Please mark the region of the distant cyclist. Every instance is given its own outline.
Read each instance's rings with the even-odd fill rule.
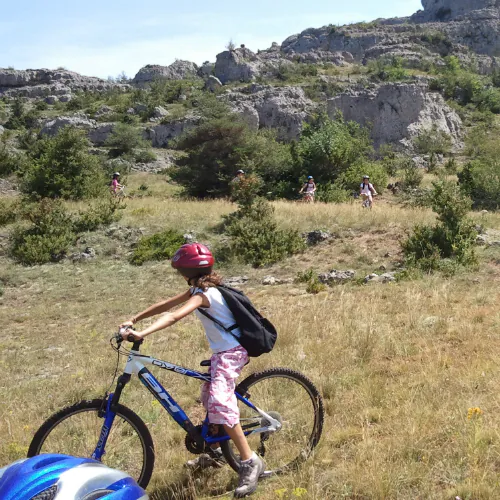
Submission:
[[[314,202],[315,193],[317,189],[316,185],[312,176],[308,176],[307,182],[303,185],[299,193],[304,195],[304,201],[307,202]]]
[[[238,183],[245,179],[245,173],[243,170],[239,170],[236,172],[236,176],[237,177],[233,178],[232,183]]]
[[[370,179],[368,175],[363,176],[363,181],[360,187],[360,194],[363,200],[363,207],[367,207],[371,209],[373,205],[373,196],[378,195],[374,187],[370,182]]]
[[[114,172],[110,188],[112,193],[115,195],[117,194],[119,190],[124,188],[125,186],[121,185],[119,181],[120,177],[120,173],[118,172]]]

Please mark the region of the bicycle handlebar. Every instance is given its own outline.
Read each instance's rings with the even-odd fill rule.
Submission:
[[[140,345],[143,343],[143,339],[136,339],[133,334],[128,334],[125,340],[124,338],[123,338],[122,334],[128,331],[131,328],[120,328],[118,332],[114,335],[115,340],[117,344],[121,344],[124,340],[128,341],[128,342]]]

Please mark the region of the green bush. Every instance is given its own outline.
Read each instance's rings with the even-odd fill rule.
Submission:
[[[392,58],[383,57],[368,62],[368,73],[370,74],[375,78],[382,81],[403,81],[409,79],[410,75],[404,65],[404,60],[400,57],[390,57]]]
[[[149,149],[145,149],[147,150],[140,150],[135,152],[134,157],[135,161],[139,163],[151,163],[157,160],[157,157],[153,151]]]
[[[473,201],[474,208],[479,208],[496,210],[500,208],[500,160],[496,158],[482,157],[484,158],[473,160],[467,163],[463,169],[458,175],[459,183],[463,193],[471,198]]]
[[[3,199],[0,198],[0,227],[10,224],[14,222],[18,219],[20,210],[19,203],[16,199],[11,199],[7,198]]]
[[[456,185],[444,181],[434,182],[431,197],[432,209],[438,214],[438,224],[431,226],[416,226],[410,236],[403,242],[402,246],[406,261],[409,266],[414,266],[428,272],[443,269],[449,273],[451,269],[450,260],[458,265],[467,266],[473,265],[477,263],[474,247],[477,234],[474,224],[467,216],[471,206],[471,200],[463,195]]]
[[[299,141],[292,151],[296,167],[294,178],[298,179],[304,176],[312,175],[318,184],[332,183],[353,164],[366,157],[372,150],[371,140],[369,136],[368,130],[353,122],[346,122],[340,114],[334,121],[325,115],[320,115],[311,125],[306,125]]]
[[[439,130],[435,124],[431,128],[425,129],[420,132],[413,142],[418,153],[427,155],[438,154],[448,155],[451,151],[452,145],[452,141],[450,135],[441,130]]]
[[[235,259],[254,266],[259,267],[277,262],[287,257],[305,250],[306,244],[297,231],[279,229],[274,216],[274,208],[265,200],[261,198],[256,198],[253,203],[247,206],[241,206],[239,210],[226,218],[224,230],[229,239],[218,253],[222,259]]]
[[[288,147],[277,142],[271,134],[265,131],[257,132],[251,131],[246,123],[234,115],[209,120],[192,130],[178,141],[177,147],[187,153],[177,161],[177,165],[171,172],[172,179],[179,183],[183,187],[186,194],[199,198],[220,197],[229,196],[231,192],[231,182],[238,170],[242,169],[249,173],[256,173],[263,179],[263,192],[271,191],[278,180],[286,177],[286,169],[290,167],[291,159]]]
[[[4,177],[9,175],[15,172],[22,167],[25,161],[25,156],[21,153],[15,152],[10,149],[6,142],[0,140],[0,177]]]
[[[106,141],[105,145],[110,148],[113,156],[128,155],[134,155],[136,150],[141,149],[146,149],[148,145],[144,139],[143,140],[142,132],[139,128],[123,123],[118,123],[115,127]]]
[[[92,205],[84,212],[80,212],[74,221],[74,230],[79,233],[82,232],[94,231],[101,226],[106,226],[119,219],[119,215],[117,211],[120,203],[115,199],[111,198],[102,200]]]
[[[19,226],[14,229],[9,238],[10,242],[10,255],[18,262],[25,265],[33,265],[59,261],[65,256],[70,246],[76,239],[72,220],[59,200],[51,200],[45,199],[35,206],[33,210],[26,215],[32,224],[28,227]]]
[[[105,192],[107,188],[106,178],[99,159],[88,152],[90,144],[84,131],[69,127],[65,127],[56,137],[40,139],[30,153],[28,160],[19,173],[21,180],[21,190],[28,195],[38,197],[77,199],[96,196]]]
[[[318,185],[316,196],[316,200],[320,202],[329,203],[344,203],[352,200],[352,192],[345,189],[337,183],[328,183],[326,184]]]
[[[180,246],[184,244],[184,238],[182,234],[174,230],[169,229],[161,233],[157,233],[150,236],[141,238],[130,259],[130,263],[139,266],[148,261],[158,261],[170,259]]]

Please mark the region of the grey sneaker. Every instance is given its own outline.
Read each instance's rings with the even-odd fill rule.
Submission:
[[[213,450],[211,456],[207,453],[202,454],[197,458],[186,462],[185,466],[192,469],[199,469],[218,468],[222,467],[227,463],[219,447],[219,449]]]
[[[252,494],[257,488],[259,478],[264,471],[265,467],[263,460],[255,454],[253,457],[248,463],[242,462],[239,473],[239,483],[234,492],[234,498],[242,498]]]

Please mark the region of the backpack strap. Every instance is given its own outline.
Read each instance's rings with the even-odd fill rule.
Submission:
[[[240,327],[236,324],[233,325],[228,328],[224,326],[221,322],[212,316],[202,308],[201,307],[197,309],[200,313],[222,328],[223,330],[232,335],[237,339],[239,339],[232,332],[236,329]]]

